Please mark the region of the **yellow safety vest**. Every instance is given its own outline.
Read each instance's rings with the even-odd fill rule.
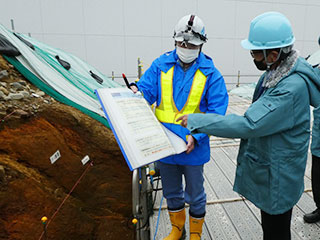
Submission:
[[[167,73],[161,72],[161,92],[162,94],[161,99],[161,103],[156,107],[155,114],[160,122],[177,124],[181,123],[174,121],[179,117],[186,114],[197,113],[201,113],[200,108],[199,109],[202,94],[206,83],[207,77],[198,69],[195,74],[190,92],[187,100],[183,108],[179,112],[176,106],[173,99],[173,84],[172,86],[173,79],[174,65]]]

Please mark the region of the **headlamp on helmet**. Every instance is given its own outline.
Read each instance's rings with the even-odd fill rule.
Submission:
[[[200,45],[206,42],[207,38],[205,33],[205,29],[204,25],[202,21],[199,17],[190,14],[180,19],[174,30],[174,36],[173,36],[176,41],[181,42],[185,41],[185,42],[196,45]]]

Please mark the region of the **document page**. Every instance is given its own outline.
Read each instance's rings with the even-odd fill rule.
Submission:
[[[112,127],[125,156],[129,162],[129,167],[133,169],[147,164],[176,153],[160,122],[158,121],[149,105],[141,95],[133,94],[131,90],[124,88],[110,88],[106,89],[97,89],[98,96],[108,118],[111,122]]]
[[[172,145],[175,150],[176,154],[179,154],[187,150],[187,146],[184,140],[174,133],[161,124],[162,127],[166,133]]]

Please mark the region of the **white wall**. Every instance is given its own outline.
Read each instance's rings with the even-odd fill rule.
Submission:
[[[11,29],[10,19],[14,20],[15,30],[25,34],[30,33],[32,37],[52,46],[60,48],[79,57],[97,68],[106,75],[110,76],[113,70],[118,77],[123,71],[134,80],[137,73],[137,58],[140,57],[144,65],[144,69],[148,68],[153,60],[162,53],[173,49],[174,42],[172,38],[173,29],[177,21],[183,16],[190,13],[195,13],[204,21],[209,39],[202,50],[213,58],[215,64],[225,77],[227,83],[236,81],[236,77],[229,77],[237,75],[239,69],[242,75],[259,75],[252,62],[249,52],[241,48],[240,41],[247,37],[250,21],[256,16],[266,11],[280,11],[288,17],[292,24],[294,33],[297,40],[295,46],[304,57],[319,49],[317,41],[320,34],[320,0],[134,0],[9,0],[0,0],[2,11],[0,17],[0,23]],[[241,81],[250,82],[255,81],[258,77],[241,77]]]

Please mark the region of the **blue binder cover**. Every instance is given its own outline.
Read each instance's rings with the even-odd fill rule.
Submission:
[[[97,90],[95,90],[95,92],[103,109],[103,110],[108,121],[112,131],[113,131],[115,137],[118,144],[125,159],[130,170],[132,171],[134,170],[131,165],[125,152],[118,137],[114,128],[109,118],[105,108]]]

